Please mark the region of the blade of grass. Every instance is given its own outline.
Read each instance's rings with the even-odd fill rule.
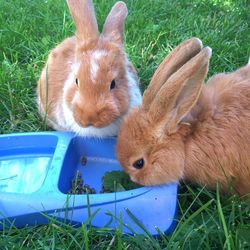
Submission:
[[[170,249],[169,248],[173,242],[177,237],[183,229],[185,227],[189,224],[188,223],[201,213],[203,211],[207,208],[212,204],[213,200],[211,200],[209,201],[202,206],[186,219],[183,223],[179,224],[179,227],[177,227],[177,230],[175,230],[169,241],[169,247],[166,249]]]
[[[226,244],[228,250],[229,250],[233,249],[230,247],[232,246],[234,250],[235,249],[233,245],[233,243],[231,239],[231,235],[229,234],[225,219],[222,208],[220,200],[219,190],[219,186],[217,185],[216,195],[217,201],[216,199],[217,203],[217,206],[220,220],[221,220],[223,227],[224,232],[225,234],[226,240],[225,244]]]

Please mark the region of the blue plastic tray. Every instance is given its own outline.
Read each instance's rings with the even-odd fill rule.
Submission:
[[[122,170],[115,156],[115,138],[99,139],[78,137],[71,133],[51,132],[40,132],[38,133],[25,133],[5,135],[0,135],[0,229],[7,227],[12,223],[18,227],[29,225],[36,225],[48,223],[48,216],[52,216],[57,219],[77,224],[84,223],[89,217],[89,207],[92,214],[97,211],[92,221],[92,226],[115,228],[119,225],[119,219],[122,218],[123,225],[122,229],[124,233],[145,233],[133,218],[134,215],[152,235],[157,235],[156,227],[162,231],[169,233],[174,229],[177,207],[177,183],[156,187],[144,187],[123,192],[100,194],[89,194],[89,203],[86,194],[72,195],[67,194],[71,186],[71,181],[79,170],[82,175],[84,182],[95,188],[98,193],[101,189],[101,179],[106,171]],[[84,167],[81,162],[82,156],[87,157],[87,162]]]

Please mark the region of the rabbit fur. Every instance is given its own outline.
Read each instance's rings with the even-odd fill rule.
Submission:
[[[142,185],[157,185],[170,182],[176,182],[183,179],[215,189],[218,182],[223,191],[228,191],[230,186],[239,195],[250,193],[250,68],[249,64],[231,73],[222,73],[211,77],[204,85],[204,80],[208,71],[211,49],[207,47],[203,48],[200,40],[195,37],[183,42],[166,57],[155,73],[148,88],[144,93],[141,106],[133,109],[126,117],[120,129],[117,141],[117,157],[132,180]]]

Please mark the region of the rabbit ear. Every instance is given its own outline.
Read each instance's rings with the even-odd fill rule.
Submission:
[[[67,3],[72,17],[76,27],[76,31],[77,43],[78,48],[85,49],[90,44],[94,41],[97,41],[99,34],[97,22],[93,5],[92,0],[67,0]]]
[[[125,3],[120,1],[119,0],[112,8],[106,19],[103,29],[102,36],[105,38],[107,38],[113,42],[120,44],[124,44],[124,25],[125,19],[128,13],[128,11]]]
[[[155,123],[164,123],[163,126],[167,128],[167,132],[171,133],[175,132],[178,127],[178,124],[191,109],[197,101],[201,91],[203,83],[207,73],[208,69],[209,60],[211,56],[211,49],[208,47],[203,49],[199,54],[194,57],[184,65],[175,73],[173,74],[161,88],[150,106],[149,112]]]
[[[169,77],[185,64],[188,61],[197,54],[201,51],[202,46],[202,42],[197,38],[192,38],[188,40],[187,40],[182,43],[171,52],[164,60],[160,65],[154,74],[148,88],[145,91],[143,97],[143,107],[147,110],[154,99],[157,93],[163,84],[167,81]]]

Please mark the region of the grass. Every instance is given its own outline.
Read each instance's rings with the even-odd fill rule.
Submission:
[[[179,192],[179,206],[178,225],[172,235],[162,235],[158,239],[138,235],[134,236],[123,236],[118,228],[115,232],[111,232],[106,229],[88,229],[86,224],[79,228],[74,228],[62,223],[57,224],[52,219],[49,224],[44,226],[17,229],[13,226],[8,230],[0,231],[0,249],[249,249],[250,243],[250,208],[244,201],[240,200],[234,195],[221,197],[219,192],[213,192],[201,187],[197,187],[182,183]],[[247,63],[250,53],[250,6],[248,0],[185,0],[181,1],[149,0],[127,0],[129,15],[126,22],[126,49],[138,72],[143,89],[147,86],[153,73],[163,58],[179,43],[189,37],[196,36],[213,49],[213,55],[210,66],[209,75],[219,72],[231,71]],[[42,0],[38,1],[26,0],[20,1],[16,0],[8,1],[0,0],[0,61],[1,65],[0,74],[0,133],[8,133],[28,131],[40,131],[45,129],[44,125],[37,112],[35,92],[36,82],[50,50],[66,37],[74,34],[74,28],[65,3],[59,0]],[[94,1],[99,22],[101,27],[110,8],[115,1],[98,0]]]

